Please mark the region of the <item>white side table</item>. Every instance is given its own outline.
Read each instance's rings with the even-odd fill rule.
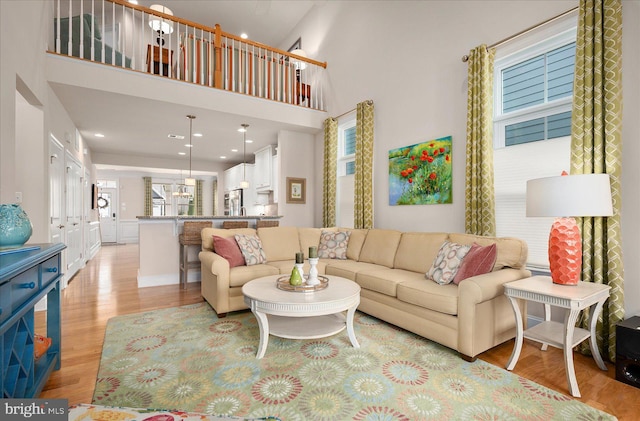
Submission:
[[[593,357],[600,369],[607,370],[598,350],[595,332],[598,316],[609,295],[610,286],[584,282],[580,282],[575,286],[553,284],[551,278],[547,276],[534,276],[505,284],[505,294],[511,302],[516,318],[516,335],[514,348],[506,369],[512,371],[518,360],[522,347],[523,337],[542,343],[543,352],[550,345],[564,350],[565,369],[571,395],[575,397],[581,396],[578,388],[573,361],[573,348],[586,339],[590,337],[590,346]],[[545,321],[527,330],[523,330],[523,322],[517,299],[543,303],[545,311]],[[580,311],[589,307],[589,322],[590,330],[574,327]],[[566,309],[564,324],[550,320],[550,305]]]

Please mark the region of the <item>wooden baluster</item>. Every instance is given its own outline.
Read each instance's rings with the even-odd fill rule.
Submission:
[[[218,88],[222,88],[222,52],[221,32],[220,25],[216,23],[215,27],[214,40],[215,59],[214,63],[215,67],[214,74],[214,87]]]

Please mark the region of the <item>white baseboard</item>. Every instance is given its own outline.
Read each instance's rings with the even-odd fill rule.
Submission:
[[[139,271],[138,272],[137,280],[138,284],[138,288],[143,288],[148,287],[159,286],[172,285],[179,284],[179,273],[159,275],[140,276]],[[194,270],[190,270],[187,279],[188,283],[194,282],[198,282],[201,280],[200,271]]]

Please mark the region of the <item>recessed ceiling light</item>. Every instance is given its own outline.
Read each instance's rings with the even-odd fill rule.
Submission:
[[[220,159],[226,159],[227,157],[223,155],[224,156],[220,156]]]
[[[183,140],[184,138],[184,136],[182,135],[169,134],[168,137],[168,138],[175,139]]]
[[[95,133],[95,137],[102,138],[106,137],[105,136],[104,134],[100,133]]]
[[[247,143],[253,143],[253,140],[251,140],[247,139],[246,142]]]
[[[194,146],[191,144],[185,144],[184,146],[188,148],[190,148]]]
[[[231,149],[231,152],[238,152],[238,149]]]
[[[136,5],[138,5],[138,1],[136,0],[129,0],[129,3]]]
[[[243,33],[239,36],[243,39],[247,39],[248,37],[249,36],[245,33]]]
[[[179,155],[186,155],[186,152],[178,152]]]
[[[204,135],[201,133],[194,133],[193,136],[196,137],[201,137]]]

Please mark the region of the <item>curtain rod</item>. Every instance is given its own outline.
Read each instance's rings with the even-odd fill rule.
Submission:
[[[523,30],[513,35],[499,41],[487,47],[487,49],[494,48],[499,46],[510,41],[528,33],[538,28],[546,25],[566,16],[579,9],[579,7],[577,6],[560,14],[530,27]],[[467,62],[469,58],[468,54],[467,55],[462,56],[462,62]]]
[[[330,117],[335,120],[336,120],[352,112],[357,110],[357,108],[353,108],[335,117]],[[369,105],[373,104],[373,100],[367,100],[362,102],[366,102]]]

